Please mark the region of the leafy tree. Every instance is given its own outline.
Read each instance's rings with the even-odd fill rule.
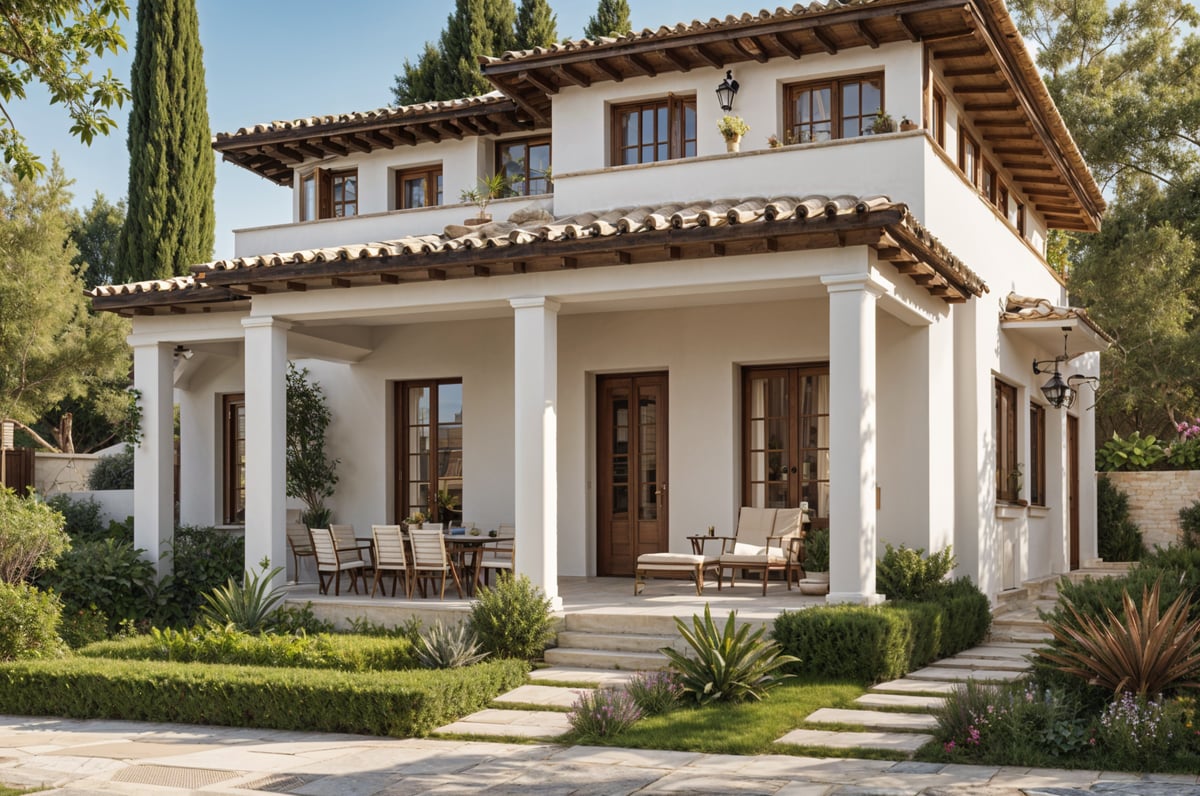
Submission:
[[[515,33],[515,48],[521,50],[552,46],[558,39],[556,17],[547,0],[521,0],[517,13]]]
[[[88,289],[104,284],[112,284],[119,271],[119,246],[121,231],[125,223],[126,209],[123,199],[115,205],[109,202],[101,193],[97,192],[91,205],[76,222],[71,232],[71,240],[78,249],[78,254],[71,260]]]
[[[401,105],[479,95],[491,91],[491,85],[483,76],[477,60],[478,55],[497,55],[515,47],[514,28],[517,13],[512,0],[456,0],[455,9],[448,17],[437,47],[428,43],[416,65],[406,60],[402,74],[396,76],[393,91],[394,102]]]
[[[336,473],[337,460],[328,458],[325,451],[326,431],[332,419],[325,396],[319,384],[309,380],[309,370],[297,369],[293,363],[289,363],[286,379],[287,428],[286,433],[286,495],[301,499],[307,507],[303,520],[310,527],[327,527],[330,514],[324,503],[325,498],[332,497],[338,479]]]
[[[85,395],[93,385],[128,375],[129,355],[125,340],[129,323],[111,313],[89,314],[81,279],[70,261],[76,253],[68,238],[75,217],[70,205],[69,183],[56,158],[43,180],[18,179],[11,169],[0,172],[0,239],[5,243],[0,252],[0,418],[30,423],[62,399]]]
[[[596,39],[600,37],[616,37],[629,33],[632,29],[632,24],[630,20],[630,8],[627,0],[599,0],[596,16],[591,16],[584,30],[584,37],[591,39]]]
[[[107,134],[117,125],[108,112],[113,106],[120,107],[129,96],[129,91],[108,71],[98,77],[86,68],[92,57],[125,50],[126,44],[118,23],[129,16],[126,0],[5,0],[0,20],[0,141],[5,160],[20,177],[30,178],[44,174],[45,166],[29,148],[13,121],[9,106],[13,99],[25,99],[27,86],[36,80],[48,89],[51,104],[64,104],[72,121],[70,132],[87,145],[97,136]]]
[[[163,278],[186,273],[189,265],[211,259],[215,232],[213,197],[215,169],[206,104],[205,76],[194,0],[140,0],[137,11],[138,34],[132,73],[133,102],[128,141],[130,157],[128,213],[121,237],[121,281],[136,281]]]

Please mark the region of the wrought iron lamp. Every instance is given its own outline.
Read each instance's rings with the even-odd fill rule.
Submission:
[[[1067,351],[1068,332],[1064,329],[1064,353],[1051,360],[1033,360],[1033,371],[1035,375],[1049,372],[1048,366],[1053,365],[1052,377],[1040,388],[1050,406],[1057,408],[1071,408],[1076,400],[1079,384],[1090,384],[1094,390],[1098,381],[1098,377],[1073,374],[1064,379],[1060,370],[1060,363],[1066,363],[1072,358]]]
[[[733,79],[731,70],[727,70],[725,78],[721,82],[716,89],[719,104],[722,110],[727,113],[732,112],[734,98],[738,92],[739,88],[739,84],[737,80]]]

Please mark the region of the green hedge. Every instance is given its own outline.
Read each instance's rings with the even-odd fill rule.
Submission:
[[[988,601],[968,579],[960,579],[937,590],[928,601],[888,603],[877,607],[851,606],[825,606],[781,613],[775,620],[773,636],[785,652],[801,660],[788,668],[793,673],[834,678],[847,678],[869,683],[898,678],[937,659],[976,645],[986,637],[991,617]]]
[[[91,644],[77,651],[79,655],[95,658],[211,663],[273,667],[331,669],[354,672],[395,670],[417,668],[411,642],[406,638],[386,638],[331,634],[305,636],[252,634],[220,628],[197,628],[187,631],[160,631],[158,635],[146,635]]]
[[[115,719],[347,733],[402,737],[423,735],[442,725],[486,706],[496,695],[524,683],[528,667],[523,661],[496,661],[456,670],[415,670],[381,673],[352,673],[336,671],[130,661],[73,657],[59,660],[16,662],[0,665],[0,714]]]

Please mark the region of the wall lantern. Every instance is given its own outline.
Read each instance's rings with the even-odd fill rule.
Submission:
[[[1064,379],[1060,371],[1060,363],[1065,363],[1071,359],[1067,349],[1068,330],[1064,329],[1064,353],[1051,360],[1033,360],[1033,371],[1034,375],[1050,372],[1046,367],[1053,365],[1052,377],[1040,388],[1050,406],[1057,408],[1072,408],[1078,392],[1078,385],[1086,383],[1091,385],[1094,391],[1098,382],[1098,377],[1074,374]]]
[[[739,88],[739,83],[732,76],[731,70],[727,70],[725,78],[721,82],[716,89],[716,92],[721,109],[727,113],[732,111],[734,98],[738,92]]]

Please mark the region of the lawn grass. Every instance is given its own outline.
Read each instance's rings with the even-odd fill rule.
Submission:
[[[13,788],[0,784],[0,796],[21,796],[43,790],[43,788],[21,789]]]
[[[701,707],[683,707],[662,715],[643,718],[626,731],[599,742],[605,745],[635,748],[673,750],[707,753],[751,755],[769,753],[812,752],[816,750],[774,744],[777,739],[802,725],[808,715],[822,707],[853,708],[855,699],[867,690],[860,683],[797,678],[771,690],[763,701],[737,704],[717,704]]]

